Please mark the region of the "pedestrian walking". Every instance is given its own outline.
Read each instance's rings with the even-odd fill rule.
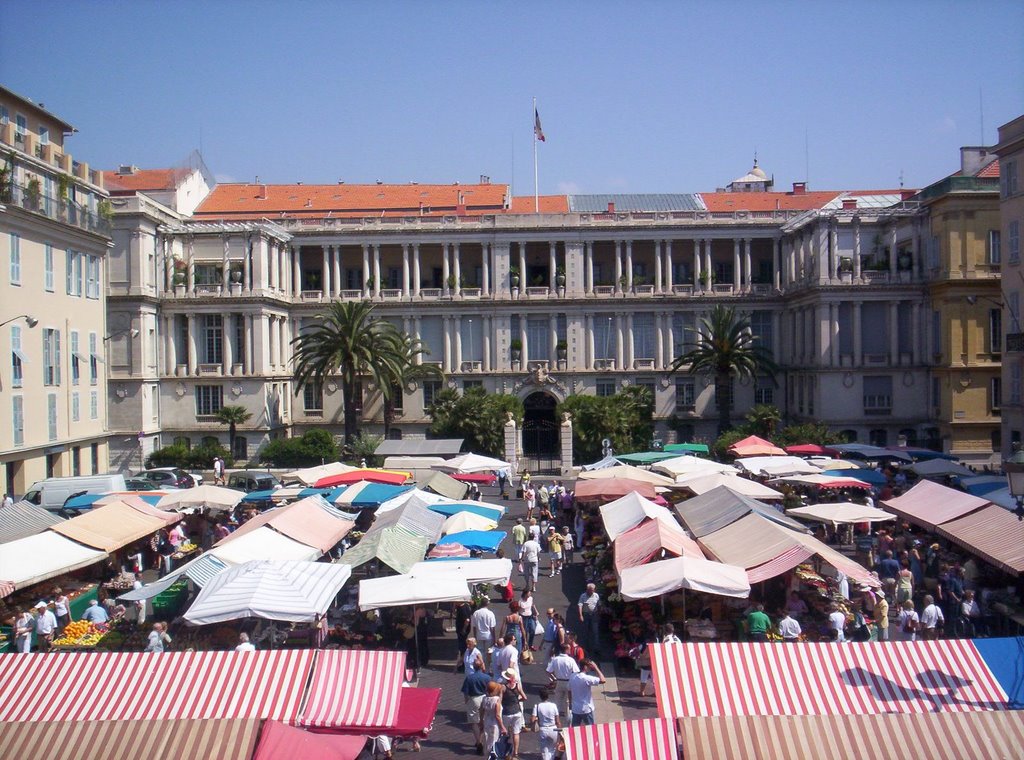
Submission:
[[[224,485],[225,462],[219,455],[213,459],[213,469],[215,485]]]
[[[490,752],[501,736],[508,732],[503,720],[502,699],[504,688],[500,683],[493,681],[487,685],[487,693],[481,704],[481,718],[483,733],[483,748]]]
[[[569,682],[572,675],[579,672],[580,668],[576,661],[559,646],[556,653],[548,664],[546,669],[549,679],[549,683],[554,689],[554,700],[560,712],[564,712],[568,718],[570,711],[570,701]]]
[[[516,522],[511,531],[515,549],[515,557],[517,560],[521,559],[522,544],[526,542],[528,535],[528,531],[522,518],[517,518]]]
[[[472,614],[472,630],[478,645],[485,658],[485,662],[489,667],[491,660],[491,651],[494,644],[495,630],[497,623],[495,615],[489,608],[489,599],[484,597],[481,603],[481,607]]]
[[[889,641],[889,604],[885,594],[881,589],[876,592],[876,601],[874,611],[874,616],[876,628],[876,637],[878,641]]]
[[[548,526],[547,533],[548,555],[550,564],[549,571],[549,577],[553,577],[561,573],[562,553],[562,536],[556,530],[554,526]]]
[[[583,669],[571,675],[569,681],[569,688],[571,699],[571,726],[594,725],[594,706],[592,690],[594,686],[604,684],[607,680],[594,660],[586,660]]]
[[[457,606],[455,612],[455,625],[459,651],[461,652],[466,649],[467,641],[471,634],[473,609],[468,601],[462,601]],[[457,665],[457,669],[461,671],[463,669],[461,665]],[[469,668],[466,668],[464,672],[469,673]]]
[[[596,659],[598,655],[599,637],[598,625],[599,611],[601,600],[596,591],[595,583],[588,583],[585,591],[580,596],[577,604],[579,620],[583,625],[582,642],[585,649],[590,652],[592,657]]]
[[[549,688],[541,688],[540,693],[540,702],[533,707],[532,726],[533,731],[539,733],[541,760],[555,760],[558,734],[562,727],[557,706],[551,699],[553,691]]]
[[[35,620],[32,615],[28,610],[22,610],[16,619],[14,625],[14,629],[16,645],[16,649],[18,653],[30,653],[32,632],[35,626]]]
[[[520,605],[518,601],[514,600],[509,603],[509,613],[505,617],[502,623],[500,635],[503,637],[508,634],[512,634],[517,648],[521,651],[524,649],[524,642],[526,638],[526,630],[520,610]]]
[[[923,599],[923,603],[924,607],[920,616],[920,625],[922,632],[922,636],[924,640],[936,640],[944,626],[945,622],[945,618],[941,608],[935,603],[932,595],[926,595]]]
[[[541,551],[541,547],[538,541],[531,536],[523,544],[520,558],[520,562],[524,579],[524,585],[527,590],[535,591],[538,577],[539,561]]]
[[[901,639],[905,641],[915,641],[920,625],[920,619],[911,600],[907,600],[903,602],[901,611],[898,618],[898,622]]]
[[[36,612],[35,625],[35,629],[38,651],[44,652],[49,650],[58,626],[56,617],[45,602],[40,602],[35,605]]]
[[[536,491],[527,482],[523,488],[523,497],[527,512],[526,518],[530,521],[533,517],[533,513],[536,508]]]
[[[465,708],[467,721],[472,729],[477,753],[483,755],[483,725],[482,704],[492,680],[490,676],[485,672],[483,660],[478,657],[467,670],[461,690],[464,696]]]
[[[535,639],[537,624],[537,620],[535,603],[531,589],[524,589],[519,600],[519,612],[522,618],[525,634],[523,650],[536,651],[536,647],[534,643]]]
[[[575,547],[575,543],[568,526],[563,526],[561,532],[562,554],[562,567],[573,564],[573,554]]]
[[[511,758],[519,758],[520,735],[525,726],[525,722],[523,710],[526,697],[522,687],[518,671],[514,669],[508,669],[502,673],[504,689],[502,696],[502,716],[511,744]]]
[[[464,650],[462,651],[459,669],[463,670],[466,675],[473,673],[473,665],[478,659],[483,663],[483,655],[477,646],[477,642],[475,638],[471,636],[466,639]]]

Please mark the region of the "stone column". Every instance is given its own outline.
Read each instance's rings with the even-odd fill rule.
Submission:
[[[629,370],[635,369],[635,347],[633,327],[633,317],[632,312],[626,314],[626,335],[627,347],[626,365]]]
[[[656,338],[655,370],[664,370],[664,341],[663,322],[664,314],[660,312],[655,314]]]
[[[713,291],[712,279],[713,275],[712,260],[712,239],[704,239],[704,269],[708,274],[707,292]]]
[[[555,295],[557,291],[556,277],[557,267],[557,243],[552,241],[553,242],[549,242],[549,290],[551,295]]]
[[[461,296],[461,244],[457,242],[453,246],[452,254],[454,286],[453,296],[457,297]]]
[[[491,372],[492,365],[491,358],[491,352],[493,321],[490,316],[483,316],[482,321],[482,368],[483,372],[487,373]]]
[[[462,336],[461,332],[462,324],[462,318],[459,316],[451,318],[450,322],[454,335],[454,348],[453,371],[458,372],[462,372],[463,353],[462,348]]]
[[[451,318],[446,316],[443,319],[443,371],[447,374],[452,373],[452,354],[451,327]]]
[[[292,278],[292,288],[293,296],[297,299],[301,297],[301,270],[300,251],[299,247],[291,246],[292,258],[292,267],[293,271]],[[244,270],[243,279],[248,282],[248,255],[244,255]]]
[[[773,287],[776,292],[780,291],[782,282],[781,274],[782,256],[782,239],[777,239],[772,241],[773,259]]]
[[[837,367],[840,365],[838,332],[839,324],[839,303],[830,303],[829,329],[830,363],[831,367]]]
[[[616,352],[615,356],[616,362],[616,368],[621,372],[625,367],[625,363],[623,327],[623,323],[622,314],[615,314],[615,321],[616,343]]]
[[[167,334],[168,338],[167,345],[167,365],[165,370],[168,375],[177,375],[177,366],[178,362],[177,355],[177,336],[175,335],[176,329],[176,317],[172,315],[167,318]]]
[[[781,319],[779,311],[773,311],[771,316],[772,320],[772,356],[778,361],[782,358],[781,349]]]
[[[701,241],[698,239],[694,239],[693,287],[695,293],[702,292],[702,287],[701,276],[702,272],[701,259]]]
[[[330,246],[332,253],[332,292],[334,298],[340,298],[341,294],[342,286],[341,249],[341,245]]]
[[[442,295],[448,296],[451,292],[451,288],[449,286],[449,280],[451,275],[448,249],[449,245],[448,243],[442,243],[441,249],[442,259]]]
[[[511,418],[505,422],[503,429],[504,443],[504,460],[510,464],[511,473],[518,473],[520,469],[518,454],[521,447],[519,440],[519,433],[515,420]]]
[[[674,316],[672,312],[669,312],[664,315],[665,333],[665,368],[669,367],[672,363],[675,357],[674,352],[675,335],[674,334]]]
[[[269,365],[271,370],[278,365],[278,351],[277,340],[276,317],[268,315],[263,318],[263,324],[267,334],[268,342]]]
[[[613,292],[617,295],[623,292],[622,286],[623,274],[621,255],[621,241],[615,241],[614,255],[615,261],[615,266],[614,275],[615,279]]]
[[[486,242],[481,242],[481,254],[482,276],[481,290],[482,296],[491,296],[490,275],[490,244]]]
[[[853,279],[858,282],[861,278],[862,272],[860,222],[860,218],[855,216],[852,221],[853,231]]]
[[[733,293],[739,293],[742,287],[741,274],[741,257],[740,253],[741,241],[739,238],[733,240],[734,246],[733,256],[734,260],[733,279]]]
[[[752,285],[752,241],[750,237],[743,240],[744,246],[743,258],[744,266],[744,281],[745,289],[748,293],[753,290]]]
[[[233,340],[234,332],[233,328],[234,318],[234,314],[228,313],[223,315],[222,320],[222,371],[223,375],[228,376],[232,374],[233,354]]]
[[[413,243],[413,259],[412,282],[412,296],[414,299],[420,296],[421,267],[421,257],[419,243]]]
[[[899,301],[889,301],[888,318],[887,327],[889,332],[890,348],[890,357],[891,367],[899,366],[899,342],[898,319],[898,313]]]
[[[920,244],[921,226],[920,219],[916,218],[913,221],[913,225],[911,243],[911,253],[913,277],[915,281],[921,279],[922,269],[922,264],[920,254]]]
[[[557,358],[557,350],[558,332],[557,328],[558,324],[558,316],[556,312],[549,315],[549,358],[552,367],[556,366]]]
[[[897,262],[896,239],[897,230],[895,224],[893,224],[888,231],[889,247],[890,254],[889,263],[889,267],[890,277],[894,279],[897,273]]]
[[[374,282],[373,289],[373,297],[379,300],[382,285],[381,278],[381,271],[380,248],[379,244],[373,244],[373,278]]]
[[[661,242],[656,240],[654,243],[654,263],[655,261],[654,290],[655,294],[659,294],[663,293],[663,265],[660,248]]]
[[[592,295],[594,291],[593,245],[593,241],[585,241],[585,295]]]
[[[632,241],[626,241],[625,245],[626,257],[625,271],[626,281],[626,292],[631,294],[633,287],[633,270]]]
[[[569,476],[573,473],[573,427],[570,414],[566,414],[560,425],[561,473],[562,477]]]
[[[408,300],[410,293],[410,264],[409,245],[403,242],[402,247],[402,296],[403,300]]]
[[[529,358],[529,354],[527,322],[525,316],[520,316],[520,338],[522,345],[522,367],[526,369]]]
[[[840,258],[838,246],[838,220],[832,219],[829,225],[829,240],[830,262],[830,279],[833,281],[838,281],[840,276],[839,272]]]
[[[413,338],[417,340],[422,340],[421,317],[417,316],[413,318]],[[415,364],[420,365],[422,364],[423,358],[422,354],[417,354],[415,358]]]
[[[521,292],[524,291],[528,284],[527,278],[526,259],[526,242],[519,242],[518,247],[520,283]]]
[[[912,306],[911,328],[912,340],[911,346],[912,350],[912,362],[915,367],[921,364],[922,327],[921,320],[921,302],[914,302]]]
[[[672,250],[673,240],[664,241],[664,276],[665,282],[664,293],[671,295],[674,291],[673,251]]]
[[[185,315],[188,334],[188,360],[189,364],[188,369],[189,374],[195,375],[198,374],[198,350],[197,337],[198,329],[197,325],[198,321],[196,314],[189,313]]]
[[[368,284],[370,280],[369,245],[365,243],[361,245],[362,255],[362,273],[361,296],[365,301],[369,296],[369,289]]]
[[[593,314],[586,314],[585,327],[587,339],[586,349],[585,366],[588,370],[594,370],[596,367],[594,324]]]
[[[863,347],[862,324],[862,312],[863,302],[857,300],[853,305],[853,362],[855,367],[859,367],[863,366]]]
[[[330,249],[325,244],[322,248],[322,265],[321,288],[321,292],[323,300],[328,300],[331,295]]]

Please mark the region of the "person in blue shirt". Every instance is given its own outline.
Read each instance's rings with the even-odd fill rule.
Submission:
[[[473,663],[472,671],[466,675],[461,690],[465,699],[466,713],[467,719],[473,731],[477,753],[483,754],[481,709],[482,701],[493,678],[485,672],[483,658],[477,658]]]
[[[97,599],[92,599],[88,608],[81,614],[81,619],[96,624],[107,623],[109,619],[108,613],[103,607],[99,605]]]

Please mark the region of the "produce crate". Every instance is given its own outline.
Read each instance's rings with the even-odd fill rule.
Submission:
[[[153,615],[158,618],[168,619],[174,617],[180,612],[188,596],[188,580],[182,579],[175,583],[166,590],[152,599]]]

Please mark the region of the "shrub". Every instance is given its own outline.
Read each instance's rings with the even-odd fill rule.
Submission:
[[[188,454],[187,462],[187,467],[191,469],[211,469],[213,465],[213,459],[219,455],[225,462],[225,467],[233,467],[234,461],[227,449],[219,445],[205,444],[194,448]]]
[[[312,429],[299,438],[284,438],[270,441],[260,452],[258,461],[280,467],[297,467],[314,466],[326,462],[337,461],[339,452],[333,437],[328,431],[321,429]]]
[[[189,466],[190,450],[183,445],[176,444],[153,451],[150,456],[146,458],[145,463],[146,468],[165,467],[177,467],[185,469]]]

